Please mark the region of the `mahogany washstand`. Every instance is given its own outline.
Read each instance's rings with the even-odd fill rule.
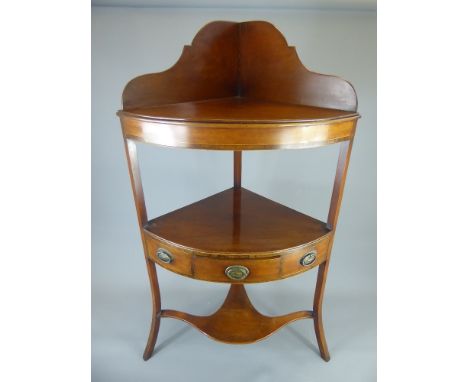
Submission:
[[[350,83],[337,77],[310,72],[301,64],[294,47],[289,47],[284,37],[272,24],[261,21],[237,23],[218,21],[208,24],[199,31],[190,46],[185,46],[177,63],[166,71],[136,77],[128,83],[123,92],[123,108],[118,113],[121,121],[129,170],[152,293],[153,312],[150,332],[143,358],[147,361],[153,353],[162,316],[185,321],[215,340],[230,343],[250,343],[263,339],[291,321],[312,318],[322,359],[330,360],[322,322],[322,304],[330,257],[358,115],[356,94]],[[327,222],[322,222],[241,187],[242,150],[295,149],[322,146],[340,142],[338,163]],[[171,147],[218,150],[232,150],[234,154],[234,183],[232,188],[154,219],[148,220],[140,175],[135,141]],[[162,308],[155,264],[178,274],[200,280],[231,283],[230,290],[222,306],[212,315],[202,316]],[[306,310],[275,317],[268,317],[258,312],[249,300],[243,284],[280,280],[309,270],[319,266],[312,311]]]

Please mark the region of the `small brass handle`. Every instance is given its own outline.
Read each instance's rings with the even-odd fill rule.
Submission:
[[[312,264],[316,259],[317,252],[318,251],[314,250],[304,255],[300,260],[300,264],[303,266],[308,266]]]
[[[228,278],[238,281],[243,280],[249,275],[249,270],[247,267],[239,265],[231,265],[233,266],[229,266],[225,269],[225,273]]]
[[[164,263],[168,264],[172,262],[173,260],[173,258],[172,254],[168,251],[162,248],[159,248],[157,251],[157,257]]]

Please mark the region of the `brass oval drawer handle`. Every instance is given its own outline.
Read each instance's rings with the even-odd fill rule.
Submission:
[[[243,280],[249,275],[249,270],[247,267],[239,265],[231,265],[233,266],[229,266],[225,269],[225,273],[228,278],[238,281]]]
[[[314,250],[304,255],[300,260],[300,264],[303,266],[308,266],[312,264],[316,259],[317,252],[318,251]]]
[[[168,264],[172,262],[173,260],[173,258],[172,254],[168,251],[162,248],[159,248],[157,251],[157,257],[164,263]]]

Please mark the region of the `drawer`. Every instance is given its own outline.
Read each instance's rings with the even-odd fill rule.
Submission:
[[[145,240],[147,248],[147,256],[153,261],[162,267],[179,274],[186,276],[192,277],[192,256],[191,252],[163,241],[158,240],[145,233]],[[158,251],[162,251],[162,252],[158,257]]]
[[[305,246],[297,250],[292,251],[289,253],[282,256],[281,274],[281,278],[285,278],[308,270],[320,264],[326,259],[329,242],[329,237],[327,237],[314,244]],[[303,264],[302,260],[307,254],[311,254],[308,260],[315,259],[309,264]]]
[[[237,259],[233,256],[232,258],[207,256],[200,256],[187,249],[182,248],[166,241],[158,239],[146,233],[145,238],[147,250],[147,256],[153,261],[162,267],[179,274],[201,280],[230,283],[250,283],[267,282],[289,277],[306,271],[320,264],[326,259],[329,242],[328,236],[316,243],[286,252],[274,257],[262,258],[243,258]],[[309,253],[314,253],[315,257],[310,264],[304,264],[300,261]]]
[[[194,259],[193,277],[197,279],[219,282],[225,282],[234,283],[239,282],[246,283],[263,282],[275,280],[280,277],[280,257],[259,259],[224,259],[199,256],[195,256]]]

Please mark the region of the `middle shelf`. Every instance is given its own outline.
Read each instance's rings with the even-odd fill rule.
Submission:
[[[327,257],[330,232],[325,223],[243,188],[231,188],[151,220],[144,226],[144,231],[148,257],[169,270],[190,277],[212,281],[227,282],[226,273],[227,268],[234,265],[247,268],[251,272],[245,282],[262,282],[290,276],[302,272],[323,262]],[[312,254],[312,262],[304,264],[303,260],[308,254]],[[157,254],[162,250],[170,254]]]
[[[231,188],[171,212],[149,221],[145,228],[148,233],[195,251],[218,255],[246,255],[250,254],[256,257],[263,253],[268,254],[272,252],[283,251],[315,241],[326,235],[330,232],[325,223],[243,188]]]

